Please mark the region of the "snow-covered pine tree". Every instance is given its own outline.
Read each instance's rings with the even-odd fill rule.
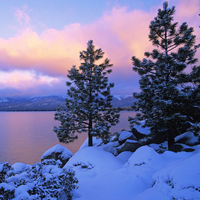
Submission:
[[[111,103],[112,99],[112,95],[110,93],[110,89],[115,85],[112,83],[108,83],[108,78],[106,75],[112,72],[111,67],[110,61],[106,58],[103,63],[99,64],[100,62],[99,60],[103,58],[104,52],[100,48],[95,50],[92,39],[87,43],[87,50],[80,52],[80,60],[83,61],[78,69],[74,65],[69,72],[67,76],[71,81],[66,83],[69,88],[67,92],[68,98],[66,98],[66,110],[60,107],[55,114],[55,120],[61,121],[61,125],[58,127],[54,127],[54,131],[55,131],[60,142],[68,143],[73,141],[78,138],[76,132],[88,132],[88,146],[93,146],[92,136],[96,136],[101,138],[106,143],[109,139],[109,130],[112,125],[116,125],[119,121],[118,120],[120,115],[119,110],[112,107]]]
[[[144,126],[150,127],[153,134],[157,136],[161,140],[168,140],[168,149],[175,143],[174,138],[178,135],[188,130],[196,121],[198,117],[193,117],[195,112],[199,117],[199,108],[195,104],[190,98],[193,95],[191,91],[193,89],[187,84],[191,82],[192,76],[185,73],[184,70],[198,61],[194,57],[197,47],[198,46],[194,46],[195,41],[195,37],[193,34],[193,28],[189,28],[185,22],[177,29],[177,23],[173,23],[173,16],[175,12],[175,7],[168,8],[168,3],[164,1],[163,10],[159,9],[158,14],[150,24],[150,30],[149,39],[156,48],[151,52],[145,52],[145,56],[149,59],[145,58],[141,61],[134,56],[132,57],[133,65],[134,65],[133,70],[137,72],[141,76],[140,83],[141,93],[134,93],[134,97],[139,100],[135,103],[133,107],[135,111],[139,111],[135,118],[128,118],[132,127],[136,124],[143,120],[146,120]]]

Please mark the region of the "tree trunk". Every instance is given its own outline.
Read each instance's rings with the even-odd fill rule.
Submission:
[[[93,146],[93,144],[91,132],[92,128],[92,121],[93,123],[92,116],[93,118],[91,107],[90,107],[89,122],[88,138],[88,146]],[[89,84],[89,104],[91,105],[93,101],[92,100],[92,88],[91,81],[92,69],[90,66]]]
[[[92,128],[92,119],[90,116],[89,123],[88,138],[88,146],[93,146],[93,143],[92,138],[93,140],[91,132]]]
[[[175,144],[174,135],[173,130],[172,132],[169,128],[168,133],[168,149],[171,149],[169,148]]]

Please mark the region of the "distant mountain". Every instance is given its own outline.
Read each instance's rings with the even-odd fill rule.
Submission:
[[[66,96],[35,96],[33,97],[26,97],[28,98],[22,97],[18,97],[0,98],[0,111],[54,111],[57,109],[58,105],[65,106],[65,100]],[[129,107],[133,105],[134,100],[132,96],[128,95],[114,95],[113,98],[112,105],[115,107]]]

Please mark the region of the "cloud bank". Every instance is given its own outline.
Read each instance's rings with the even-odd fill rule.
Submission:
[[[109,12],[105,13],[96,21],[90,24],[80,25],[82,24],[69,24],[65,26],[63,30],[47,29],[40,34],[36,32],[34,27],[31,23],[31,19],[26,12],[26,7],[16,10],[15,16],[21,28],[16,36],[8,39],[0,38],[0,69],[1,73],[0,84],[0,90],[5,91],[12,88],[17,91],[21,91],[23,95],[31,89],[37,94],[49,93],[50,89],[45,93],[45,87],[51,89],[53,95],[55,87],[63,83],[63,78],[61,82],[59,77],[65,77],[72,65],[80,65],[79,52],[86,49],[87,41],[92,39],[96,48],[101,48],[105,53],[105,57],[108,57],[114,65],[113,72],[110,76],[110,80],[115,83],[114,94],[131,94],[135,91],[139,90],[138,82],[139,78],[137,74],[132,71],[132,67],[131,58],[133,55],[142,59],[145,51],[149,51],[153,48],[148,38],[150,21],[157,15],[157,10],[160,6],[153,8],[148,12],[140,10],[130,10],[124,7],[115,7]],[[189,25],[195,27],[195,33],[200,39],[200,35],[198,15],[200,4],[198,0],[188,1],[190,0],[178,0],[180,1],[170,0],[169,7],[176,5],[176,11],[175,20],[180,22],[187,21]],[[196,57],[200,57],[199,51]],[[5,75],[8,78],[2,79]]]

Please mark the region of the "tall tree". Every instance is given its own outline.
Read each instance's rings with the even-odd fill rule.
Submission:
[[[199,109],[190,98],[192,96],[191,87],[187,84],[192,81],[192,76],[185,73],[184,71],[186,67],[198,62],[194,57],[197,47],[198,46],[194,46],[195,41],[195,37],[193,34],[193,28],[189,28],[185,21],[178,29],[177,27],[178,23],[173,23],[173,16],[175,12],[175,7],[168,8],[168,3],[164,1],[163,8],[158,10],[158,14],[150,24],[150,30],[149,39],[156,48],[151,52],[145,52],[145,56],[150,59],[145,58],[141,61],[134,56],[132,57],[133,65],[134,65],[133,70],[137,72],[141,76],[140,83],[141,93],[134,93],[134,97],[139,100],[133,106],[136,111],[140,111],[135,118],[130,118],[129,120],[132,126],[138,123],[142,120],[146,120],[144,126],[150,127],[152,133],[161,138],[168,140],[168,147],[171,147],[174,143],[174,137],[189,129],[198,117],[193,117],[193,112],[198,113]]]
[[[54,127],[54,131],[55,131],[60,142],[68,143],[73,141],[78,138],[76,132],[88,132],[88,146],[93,146],[92,136],[96,136],[102,138],[104,142],[107,142],[109,138],[109,130],[112,125],[117,125],[120,114],[119,116],[119,110],[112,108],[111,102],[112,100],[112,96],[110,93],[110,89],[115,85],[112,83],[108,83],[108,78],[106,75],[112,72],[111,68],[112,66],[107,58],[105,59],[103,63],[99,64],[101,59],[103,58],[104,52],[100,48],[95,50],[92,39],[87,43],[87,50],[80,52],[80,58],[83,62],[81,64],[78,69],[74,65],[67,75],[70,81],[66,83],[69,88],[67,92],[68,98],[66,98],[66,110],[64,110],[60,106],[55,114],[55,120],[61,121],[61,125],[58,127]]]

